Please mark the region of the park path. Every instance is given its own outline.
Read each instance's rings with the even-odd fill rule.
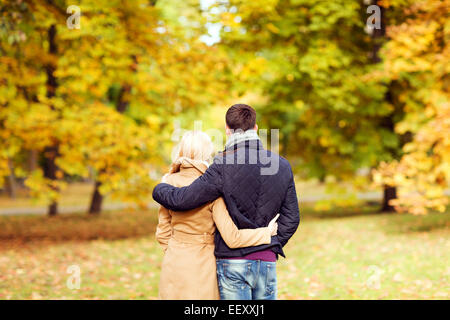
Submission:
[[[47,214],[47,207],[13,207],[9,208],[0,208],[0,215],[43,215]],[[88,212],[88,206],[84,205],[85,206],[79,205],[72,206],[59,206],[59,214],[64,214],[80,212]],[[113,203],[109,204],[105,204],[102,209],[105,211],[122,210],[127,208],[134,207],[132,204],[122,203]],[[157,206],[153,203],[153,207]]]
[[[13,207],[11,208],[0,208],[0,215],[43,215],[47,214],[47,207]],[[76,205],[72,206],[59,206],[59,214],[64,214],[80,212],[87,212],[88,210],[87,205]],[[132,204],[126,203],[111,203],[103,205],[103,211],[108,211],[121,210],[129,208],[135,208],[136,206]],[[332,199],[333,195],[322,194],[324,195],[318,195],[302,197],[300,194],[298,199],[302,202],[314,202],[322,200]],[[366,193],[358,193],[358,199],[372,201],[377,201],[381,199],[381,192],[368,192]],[[157,204],[154,200],[147,204],[149,208],[156,208]]]
[[[15,207],[11,208],[0,208],[0,215],[44,215],[48,212],[46,207]],[[299,196],[299,202],[315,202],[323,200],[329,200],[335,198],[335,195],[325,194],[321,194],[319,195]],[[374,191],[372,192],[358,193],[357,198],[361,200],[372,201],[381,201],[383,193]],[[103,206],[103,211],[108,211],[121,210],[129,208],[136,208],[135,205],[127,203],[110,203]],[[89,207],[80,205],[78,206],[60,206],[59,211],[60,214],[74,213],[79,212],[87,212]],[[156,208],[158,205],[154,200],[147,204],[149,208]],[[448,196],[450,196],[450,188],[444,192]]]

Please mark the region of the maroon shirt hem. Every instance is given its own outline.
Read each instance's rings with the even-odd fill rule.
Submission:
[[[227,258],[225,259],[238,260],[259,260],[269,262],[276,262],[277,258],[276,259],[276,255],[272,250],[269,249],[252,253],[251,253],[242,257],[233,257]]]

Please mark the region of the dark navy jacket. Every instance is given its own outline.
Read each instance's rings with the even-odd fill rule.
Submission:
[[[215,158],[213,163],[202,176],[197,179],[189,186],[177,188],[165,183],[158,184],[153,191],[153,198],[164,207],[174,211],[181,211],[193,209],[222,196],[232,219],[239,229],[265,227],[276,214],[280,213],[277,236],[273,236],[271,244],[232,249],[228,247],[217,231],[215,237],[215,254],[217,258],[238,257],[270,248],[274,253],[285,256],[282,248],[297,230],[300,220],[298,203],[291,166],[287,160],[263,148],[262,143],[258,140],[247,140],[226,149]]]

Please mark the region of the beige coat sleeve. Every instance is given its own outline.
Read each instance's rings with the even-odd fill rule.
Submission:
[[[169,239],[170,239],[172,234],[171,217],[169,210],[162,206],[160,206],[159,211],[158,219],[158,223],[156,231],[156,238],[157,240],[160,244],[165,252],[167,248]]]
[[[265,227],[253,229],[238,229],[232,220],[227,209],[223,198],[219,198],[213,202],[212,209],[213,219],[217,228],[228,247],[234,248],[254,246],[271,243],[271,236],[269,228]]]

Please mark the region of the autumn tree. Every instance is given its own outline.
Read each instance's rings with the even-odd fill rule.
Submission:
[[[114,64],[108,67],[106,76],[114,80],[108,91],[109,100],[119,112],[139,123],[154,125],[160,128],[150,139],[157,143],[153,148],[153,152],[163,159],[163,149],[158,149],[157,145],[161,145],[168,140],[169,131],[172,127],[174,118],[185,112],[199,110],[206,107],[218,98],[226,95],[226,56],[215,48],[208,47],[199,40],[201,34],[205,32],[201,19],[197,1],[189,1],[182,4],[176,1],[154,1],[144,6],[138,1],[128,1],[126,5],[116,8],[110,7],[108,16],[118,23],[114,28],[122,31],[105,40],[105,48],[110,43],[120,44],[109,49],[109,53]],[[111,177],[113,168],[94,166],[98,175],[89,211],[94,214],[100,212],[103,195],[108,188],[101,188]],[[173,16],[174,11],[184,13],[185,21],[180,23],[177,15]],[[136,189],[137,181],[127,187],[132,190]],[[139,193],[145,195],[149,194],[148,187]],[[158,162],[157,158],[148,158],[149,161]],[[142,185],[152,186],[147,182]],[[165,135],[163,129],[167,129]]]
[[[56,29],[52,19],[46,23],[38,23],[35,27],[32,23],[33,19],[39,19],[43,14],[43,8],[34,3],[18,1],[1,2],[2,14],[2,54],[4,73],[2,71],[2,89],[5,93],[2,110],[2,134],[7,136],[4,142],[2,161],[16,161],[24,150],[30,150],[33,156],[37,150],[42,153],[44,173],[40,175],[36,172],[30,173],[30,178],[39,176],[41,181],[45,181],[45,192],[50,199],[49,214],[54,215],[57,211],[56,202],[52,200],[59,187],[56,180],[58,174],[55,159],[58,149],[58,144],[51,124],[58,118],[58,112],[53,101],[58,84],[55,77],[57,48],[56,43]],[[23,162],[22,167],[18,166],[14,170],[20,175],[24,175]],[[52,7],[52,4],[46,3],[45,8]],[[35,135],[38,130],[39,136]]]
[[[360,168],[374,168],[382,161],[390,161],[396,158],[402,142],[399,134],[395,133],[388,120],[400,121],[404,113],[386,100],[387,86],[372,75],[373,69],[378,67],[374,60],[374,51],[379,45],[367,31],[366,21],[369,16],[366,11],[367,6],[360,1],[315,1],[311,0],[279,1],[267,0],[262,2],[232,1],[222,9],[221,20],[226,27],[222,33],[224,45],[238,57],[237,64],[248,70],[248,65],[257,65],[257,76],[244,80],[260,91],[265,100],[258,106],[262,123],[272,128],[280,128],[282,153],[295,159],[296,168],[305,177],[317,177],[322,180],[329,175],[342,179],[353,179]]]
[[[449,35],[449,23],[446,14],[450,5],[450,1],[399,1],[393,0],[382,2],[391,9],[391,25],[386,29],[389,39],[382,51],[383,59],[383,67],[379,77],[395,84],[391,93],[406,112],[406,117],[395,125],[395,130],[400,135],[408,133],[414,136],[412,140],[404,145],[403,150],[404,154],[400,160],[389,163],[383,163],[375,173],[376,182],[399,186],[403,189],[399,199],[390,202],[400,211],[406,211],[416,214],[424,214],[429,209],[444,211],[449,199],[444,193],[448,185],[450,176],[449,163],[450,147],[449,104],[450,98],[448,85]]]
[[[10,163],[18,161],[25,150],[36,150],[41,156],[40,167],[30,171],[14,169],[21,174],[34,197],[43,198],[50,204],[48,213],[56,214],[59,194],[66,184],[64,176],[89,178],[92,173],[96,181],[89,212],[98,213],[101,209],[103,195],[108,193],[126,200],[143,204],[167,157],[173,123],[183,112],[201,110],[227,93],[227,57],[220,49],[208,46],[198,39],[206,30],[201,23],[201,13],[198,2],[188,1],[181,4],[176,1],[85,1],[78,3],[82,13],[80,29],[69,28],[66,24],[68,2],[58,1],[9,2],[1,5],[6,15],[2,29],[2,74],[0,90],[4,93],[0,115],[0,133],[5,139],[0,161],[1,177],[10,177]],[[178,21],[175,9],[189,14],[184,22]]]

